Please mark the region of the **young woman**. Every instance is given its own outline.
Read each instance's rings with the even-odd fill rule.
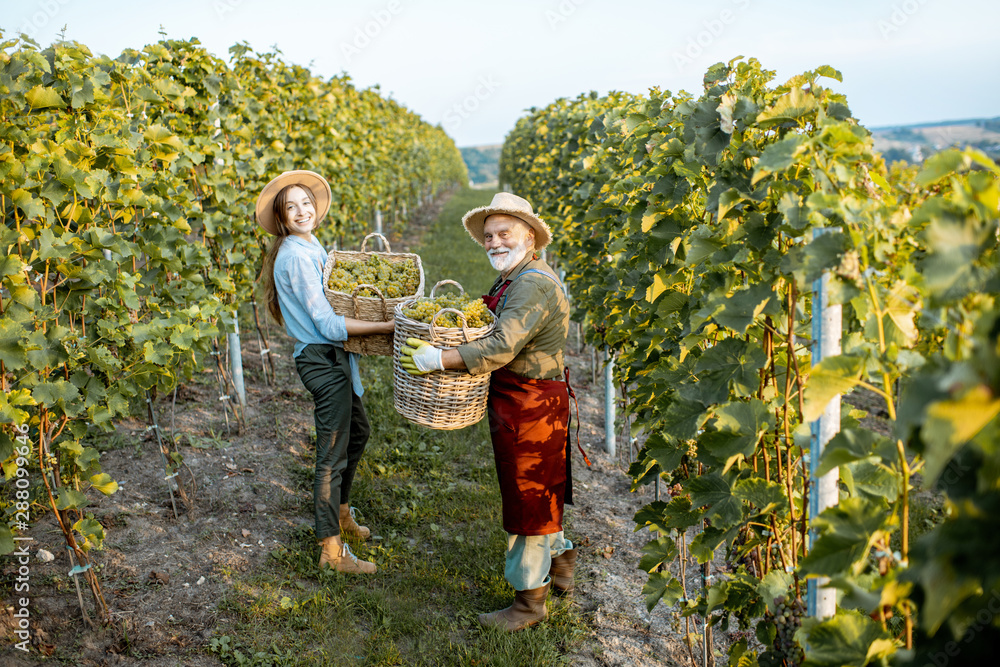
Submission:
[[[373,563],[357,559],[340,535],[344,532],[367,540],[371,530],[356,523],[349,499],[353,477],[369,436],[369,425],[361,398],[363,391],[358,372],[357,355],[346,353],[342,343],[350,336],[393,332],[394,322],[366,322],[337,315],[325,297],[322,280],[327,253],[312,233],[329,209],[332,197],[329,185],[323,177],[311,171],[297,170],[283,173],[264,187],[256,202],[256,221],[275,237],[264,259],[262,271],[264,297],[269,313],[296,341],[293,354],[299,376],[315,401],[316,455],[314,487],[315,531],[321,547],[320,567],[327,565],[338,571],[370,574],[377,570]]]

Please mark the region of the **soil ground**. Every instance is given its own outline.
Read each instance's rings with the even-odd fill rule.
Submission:
[[[181,479],[188,492],[189,506],[177,496],[178,520],[173,514],[163,477],[154,434],[139,420],[121,422],[112,449],[102,453],[102,468],[119,481],[120,491],[94,504],[94,512],[108,530],[104,549],[94,555],[113,622],[108,628],[92,632],[81,631],[80,612],[60,534],[50,515],[32,527],[32,554],[44,549],[56,555],[54,562],[31,561],[31,605],[34,648],[83,665],[219,665],[219,660],[199,650],[216,634],[224,634],[227,620],[217,605],[228,589],[231,575],[268,567],[269,552],[287,540],[290,532],[311,521],[296,480],[289,477],[282,459],[289,454],[299,458],[306,453],[312,425],[311,400],[300,386],[290,359],[290,341],[280,343],[277,390],[248,375],[248,426],[240,435],[228,436],[211,374],[179,389],[174,417],[171,421],[169,398],[157,402],[161,422],[189,435],[180,447],[186,465]],[[603,386],[591,384],[591,354],[569,355],[580,407],[580,440],[593,465],[589,468],[577,457],[574,470],[576,505],[568,510],[568,530],[580,547],[575,602],[584,613],[591,638],[571,657],[571,665],[678,664],[687,657],[674,616],[661,606],[648,613],[641,591],[647,575],[636,568],[649,532],[634,532],[633,514],[653,497],[651,486],[630,494],[625,459],[604,453]],[[0,660],[3,665],[35,664],[42,658],[37,652],[26,656],[13,649],[12,620],[7,611]],[[13,577],[14,565],[6,561],[3,575]],[[252,359],[258,349],[247,345],[245,358]]]
[[[60,534],[50,515],[32,527],[32,554],[42,549],[57,555],[52,562],[31,561],[32,632],[35,649],[83,665],[219,665],[218,659],[197,649],[224,632],[228,620],[217,604],[227,591],[232,574],[268,568],[269,553],[287,540],[290,533],[311,520],[296,480],[290,477],[282,458],[305,456],[312,426],[311,399],[299,385],[291,360],[291,341],[279,343],[278,388],[266,387],[259,372],[248,373],[248,426],[238,435],[229,436],[218,403],[218,389],[210,373],[179,389],[173,418],[170,396],[157,402],[160,422],[188,435],[179,448],[184,457],[183,482],[189,502],[174,498],[180,516],[176,520],[163,482],[155,435],[139,420],[123,421],[102,456],[102,467],[120,483],[120,491],[95,503],[92,510],[108,530],[104,549],[94,555],[113,621],[108,628],[92,632],[81,631],[80,612]],[[570,658],[576,665],[626,665],[677,664],[687,659],[674,615],[661,606],[648,613],[641,591],[646,575],[636,567],[649,532],[634,532],[633,514],[653,497],[651,486],[631,494],[624,456],[612,457],[604,453],[603,386],[591,384],[591,354],[568,355],[580,404],[580,440],[593,465],[588,468],[577,456],[574,470],[576,505],[568,510],[568,530],[580,547],[575,602],[584,614],[591,638]],[[36,652],[26,656],[13,649],[12,620],[7,612],[3,621],[5,639],[0,659],[4,665],[36,664],[42,657]],[[247,344],[244,359],[253,359],[259,350]],[[14,564],[4,562],[4,577],[13,577]]]

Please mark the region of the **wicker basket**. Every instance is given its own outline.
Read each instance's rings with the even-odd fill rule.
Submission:
[[[488,336],[496,326],[495,318],[486,327],[468,328],[465,324],[465,315],[456,309],[444,308],[434,315],[430,325],[403,316],[402,309],[406,303],[395,306],[395,322],[393,364],[394,408],[405,418],[417,424],[440,430],[453,430],[477,423],[485,416],[490,374],[472,375],[464,370],[445,370],[418,376],[407,373],[400,365],[400,349],[408,338],[418,338],[441,348],[455,348],[462,344]],[[440,315],[448,312],[458,314],[463,323],[463,327],[440,327],[433,324]],[[437,288],[446,283],[457,285],[464,294],[458,282],[447,280],[435,284],[431,291],[432,298]]]
[[[323,276],[324,293],[337,314],[365,321],[382,322],[390,320],[394,309],[397,304],[422,296],[424,292],[424,275],[419,255],[408,253],[392,253],[388,242],[382,234],[372,233],[363,238],[360,251],[344,251],[334,250],[329,253]],[[396,263],[412,260],[416,265],[419,275],[419,283],[416,293],[402,297],[386,298],[375,285],[358,285],[351,294],[332,290],[328,286],[331,273],[340,260],[366,261],[370,255],[378,255],[388,263]],[[393,336],[389,334],[375,334],[366,336],[352,336],[343,344],[346,351],[365,355],[376,355],[389,356],[393,354]],[[386,252],[366,252],[366,243],[373,236],[379,237],[385,246]],[[365,296],[366,292],[375,296]]]

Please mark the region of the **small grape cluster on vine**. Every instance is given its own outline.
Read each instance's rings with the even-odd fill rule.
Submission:
[[[416,294],[420,279],[419,271],[414,260],[406,259],[401,261],[391,262],[373,253],[366,260],[338,259],[337,264],[331,271],[328,286],[330,290],[351,294],[359,284],[372,285],[379,289],[386,298],[399,298]]]
[[[465,316],[468,328],[477,328],[487,326],[493,318],[482,299],[461,295],[446,294],[434,297],[421,297],[405,306],[402,310],[405,317],[424,323],[430,323],[431,318],[443,308],[451,308],[461,311]],[[461,318],[453,313],[444,313],[434,321],[435,326],[450,327],[462,327]]]
[[[765,614],[765,619],[774,623],[777,631],[771,647],[769,651],[776,664],[788,666],[801,665],[804,659],[804,651],[794,638],[795,632],[799,629],[805,610],[804,602],[799,597],[791,597],[781,596],[774,599],[774,614],[769,611]],[[761,665],[765,662],[762,658]]]

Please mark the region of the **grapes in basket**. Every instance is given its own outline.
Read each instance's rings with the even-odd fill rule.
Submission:
[[[411,259],[395,262],[390,262],[373,253],[365,260],[338,259],[337,264],[332,270],[328,284],[330,290],[351,294],[358,284],[375,285],[386,298],[398,298],[416,294],[420,280],[420,274],[415,262]],[[358,296],[376,296],[370,291],[362,290]]]
[[[430,323],[431,318],[443,308],[453,308],[464,313],[468,328],[477,328],[487,326],[492,320],[492,316],[481,298],[474,298],[466,295],[444,294],[432,298],[428,297],[422,297],[402,308],[403,315],[408,318],[423,323]],[[456,328],[462,326],[461,318],[454,313],[442,313],[435,322],[435,326]]]

